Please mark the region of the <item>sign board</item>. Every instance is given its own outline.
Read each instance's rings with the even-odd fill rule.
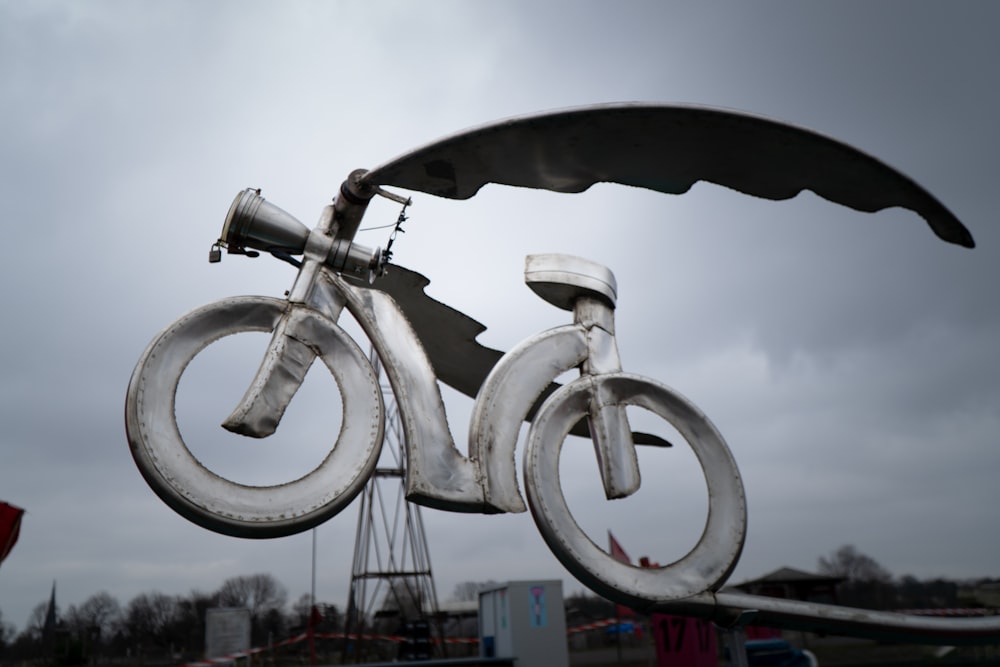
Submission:
[[[661,614],[653,614],[651,619],[657,658],[657,666],[662,667],[715,667],[718,663],[716,633],[711,622],[699,619]]]
[[[562,589],[562,582],[558,580],[514,581],[479,591],[479,620],[480,658],[514,658],[518,667],[567,667],[569,663]]]
[[[251,646],[251,625],[250,610],[246,608],[210,608],[206,610],[205,651],[205,658],[212,658],[221,657],[248,650]]]

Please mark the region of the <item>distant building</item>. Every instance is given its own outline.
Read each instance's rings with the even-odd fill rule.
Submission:
[[[730,588],[749,594],[827,604],[837,604],[836,586],[843,581],[844,577],[815,574],[788,567],[783,567],[762,577],[731,586]]]
[[[958,593],[958,599],[960,603],[966,606],[978,606],[995,609],[1000,609],[1000,580],[996,581],[982,581],[962,587]]]

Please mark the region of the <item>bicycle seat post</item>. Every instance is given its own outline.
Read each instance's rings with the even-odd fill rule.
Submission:
[[[588,354],[581,368],[581,377],[594,377],[622,371],[615,338],[614,311],[617,295],[617,285],[613,273],[606,267],[591,261],[565,254],[539,254],[526,257],[525,282],[540,297],[554,306],[574,312],[574,323],[586,330]],[[637,459],[625,408],[617,403],[614,397],[604,395],[603,385],[595,381],[588,422],[600,468],[607,499],[627,497],[639,489],[640,479]]]

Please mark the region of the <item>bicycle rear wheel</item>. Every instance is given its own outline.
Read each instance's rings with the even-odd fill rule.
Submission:
[[[668,387],[652,379],[626,373],[612,373],[598,376],[584,376],[566,385],[549,397],[540,409],[530,428],[524,459],[524,478],[529,507],[540,532],[553,553],[573,575],[596,592],[620,603],[641,607],[653,602],[679,600],[718,589],[733,570],[742,550],[746,529],[746,502],[741,478],[729,448],[707,417],[691,403]],[[708,488],[708,517],[700,540],[684,557],[661,568],[640,568],[616,560],[591,540],[571,514],[560,484],[559,461],[563,443],[573,425],[588,414],[594,395],[600,395],[602,403],[645,408],[670,423],[690,445],[702,468]]]
[[[268,538],[300,533],[334,516],[351,502],[364,486],[376,466],[382,444],[384,412],[380,388],[372,366],[357,344],[336,324],[315,311],[302,309],[308,330],[317,333],[310,342],[335,379],[343,400],[343,417],[335,446],[317,467],[296,480],[269,486],[254,486],[231,481],[206,468],[188,449],[178,427],[175,409],[178,382],[191,361],[211,343],[226,336],[249,332],[272,332],[291,307],[287,301],[263,297],[234,297],[209,304],[189,313],[166,328],[149,344],[133,372],[126,398],[126,429],[133,459],[148,484],[167,505],[191,521],[215,532],[239,537]]]

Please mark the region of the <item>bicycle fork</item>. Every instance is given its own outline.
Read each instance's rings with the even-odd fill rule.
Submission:
[[[477,461],[487,512],[522,512],[527,510],[517,484],[514,454],[521,423],[532,416],[532,409],[538,398],[559,375],[574,368],[580,369],[582,379],[592,378],[587,420],[607,498],[624,498],[638,490],[640,480],[634,442],[625,411],[596,378],[622,369],[615,339],[613,314],[616,298],[616,282],[610,270],[593,262],[562,254],[528,255],[525,265],[525,283],[542,299],[559,308],[574,313],[574,323],[541,332],[521,342],[502,357],[484,381],[478,393],[470,421],[469,442],[470,456]]]
[[[358,277],[371,279],[381,266],[381,249],[372,250],[351,242],[370,199],[377,193],[359,183],[364,170],[357,170],[346,179],[332,205],[325,206],[315,230],[310,230],[285,212],[265,202],[258,192],[248,189],[238,195],[231,208],[219,243],[227,246],[230,253],[256,256],[248,247],[272,252],[277,248],[287,254],[304,254],[299,273],[288,296],[289,309],[276,328],[256,375],[238,405],[222,424],[225,429],[244,436],[263,438],[273,434],[292,398],[304,380],[317,354],[301,330],[308,318],[302,307],[316,309],[335,323],[346,305],[344,298],[336,292],[319,286],[323,266]]]
[[[624,406],[615,403],[615,397],[608,395],[604,385],[595,381],[592,385],[589,414],[587,419],[605,492],[607,499],[625,498],[638,490],[641,481],[637,457],[629,423]],[[581,367],[581,377],[594,377],[622,370],[614,332],[613,308],[609,307],[605,301],[589,296],[579,296],[574,303],[574,322],[586,329],[587,356]]]
[[[289,308],[276,327],[257,372],[241,400],[222,426],[233,433],[256,438],[266,438],[274,433],[287,407],[304,380],[316,356],[316,351],[306,342],[301,327],[305,324],[306,309],[316,309],[335,323],[345,307],[344,297],[333,290],[317,288],[317,279],[320,275],[320,263],[307,257],[288,297]]]
[[[525,282],[539,296],[553,305],[573,312],[574,324],[585,332],[585,357],[580,366],[581,377],[595,378],[604,374],[619,372],[622,368],[615,337],[614,312],[617,295],[617,285],[611,270],[582,258],[559,254],[539,254],[526,257]],[[602,383],[591,382],[590,408],[587,420],[607,499],[625,498],[635,492],[640,486],[640,475],[635,447],[625,408],[606,392]]]
[[[357,192],[359,171],[349,177],[332,205],[326,207],[315,229],[311,231],[276,207],[261,213],[260,197],[249,190],[238,196],[227,219],[220,244],[248,255],[243,246],[274,252],[267,244],[277,237],[283,241],[278,250],[292,249],[284,255],[303,253],[304,259],[288,297],[286,309],[272,332],[272,338],[256,374],[237,407],[223,423],[224,429],[260,439],[272,435],[317,355],[317,341],[325,338],[314,312],[326,317],[326,327],[334,327],[344,309],[351,313],[377,351],[404,418],[404,430],[407,452],[407,498],[414,502],[450,511],[483,512],[483,495],[474,464],[456,449],[447,425],[443,401],[429,359],[401,310],[387,294],[364,288],[381,269],[383,257],[379,249],[372,250],[351,242],[367,202],[375,193],[399,200],[388,192]],[[355,387],[340,387],[345,392],[368,389]]]

